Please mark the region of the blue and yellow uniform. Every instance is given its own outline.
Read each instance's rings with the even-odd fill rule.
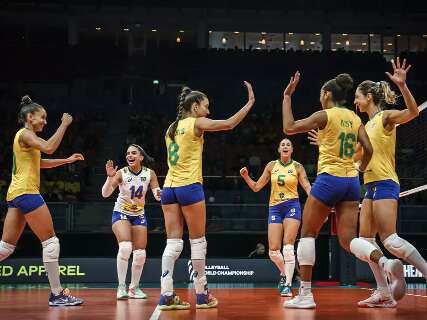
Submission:
[[[203,135],[199,137],[195,135],[195,124],[196,118],[192,117],[179,120],[175,134],[175,140],[170,139],[167,130],[165,138],[168,156],[168,172],[164,184],[161,199],[161,204],[169,204],[178,203],[183,206],[202,201],[205,199],[202,185],[203,181],[202,172],[202,157],[204,140]]]
[[[44,200],[40,194],[40,167],[41,155],[40,150],[30,147],[22,147],[19,143],[20,137],[26,128],[22,128],[16,133],[13,144],[13,159],[12,178],[11,183],[8,189],[6,200],[9,208],[18,208],[24,213],[28,213],[36,209],[45,204]]]
[[[327,125],[318,133],[319,145],[319,154],[317,176],[311,190],[311,195],[329,207],[333,207],[336,203],[344,201],[359,201],[360,193],[360,186],[358,178],[358,172],[355,167],[352,158],[356,148],[359,128],[362,124],[360,118],[352,111],[344,107],[334,107],[329,109],[325,109],[327,116]]]
[[[386,130],[383,125],[383,111],[376,113],[366,124],[366,130],[371,142],[374,151],[370,162],[364,175],[364,183],[367,191],[364,198],[373,200],[390,199],[398,200],[400,189],[399,180],[395,168],[396,126],[390,131]]]
[[[269,204],[269,212],[268,223],[282,223],[285,218],[291,218],[301,220],[301,210],[297,188],[299,182],[298,177],[297,166],[300,164],[292,160],[286,164],[282,163],[280,160],[276,160],[271,170],[271,190]]]

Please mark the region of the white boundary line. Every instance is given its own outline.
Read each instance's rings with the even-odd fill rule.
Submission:
[[[158,305],[157,305],[149,319],[150,320],[158,320],[160,316],[161,312],[161,310],[160,310]]]
[[[416,297],[427,298],[427,296],[416,294],[407,293],[404,295],[412,296]],[[373,291],[373,288],[360,288],[358,289],[365,290]]]

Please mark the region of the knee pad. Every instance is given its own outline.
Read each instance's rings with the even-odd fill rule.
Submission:
[[[376,241],[376,239],[374,238],[369,238],[359,237],[359,238],[369,242],[378,250],[382,253],[383,253],[381,249]]]
[[[295,262],[295,256],[294,249],[294,245],[288,244],[283,246],[283,255],[285,263],[290,263]]]
[[[119,242],[119,248],[117,257],[123,260],[128,260],[132,252],[132,243],[129,241],[121,241],[123,242]]]
[[[59,257],[60,250],[60,246],[59,239],[55,236],[42,242],[43,252],[43,262],[57,262]]]
[[[207,242],[205,237],[200,237],[202,238],[194,239],[190,239],[191,253],[191,259],[198,260],[203,260],[206,258],[207,248]]]
[[[15,246],[3,241],[0,241],[0,261],[3,261],[13,253],[16,247],[17,246]]]
[[[308,265],[313,266],[315,262],[315,238],[309,237],[305,238],[301,238],[298,246],[297,253],[299,265]]]
[[[142,266],[145,264],[146,256],[146,250],[144,249],[138,249],[133,251],[133,264],[140,266]]]
[[[406,259],[410,254],[416,250],[414,246],[404,239],[401,238],[395,233],[385,239],[383,242],[384,245],[387,250],[394,255],[399,258]]]
[[[280,250],[269,250],[269,257],[273,260],[277,258],[278,257],[282,259],[283,259],[282,252],[281,254]]]
[[[167,239],[167,244],[163,253],[163,257],[171,257],[175,259],[173,260],[177,260],[181,253],[183,249],[183,240],[181,239]]]

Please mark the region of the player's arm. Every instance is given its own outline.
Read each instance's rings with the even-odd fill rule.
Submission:
[[[396,63],[392,60],[391,60],[393,68],[393,75],[387,72],[386,73],[390,79],[396,84],[400,91],[403,97],[406,106],[406,110],[388,110],[384,111],[383,116],[383,124],[385,128],[394,128],[394,126],[398,124],[402,124],[410,121],[415,118],[419,116],[419,111],[415,99],[409,89],[406,83],[406,79],[407,73],[411,67],[411,65],[406,66],[406,59],[404,59],[401,66],[399,57],[397,57]]]
[[[102,188],[102,196],[105,198],[109,197],[114,191],[121,182],[122,180],[122,176],[121,171],[117,171],[118,166],[114,167],[113,161],[109,160],[108,160],[106,164],[106,168],[107,178]]]
[[[363,151],[362,147],[360,143],[357,143],[355,153],[353,155],[353,161],[356,162],[361,161],[363,153]]]
[[[31,147],[37,149],[46,154],[52,154],[56,151],[60,144],[67,128],[72,122],[72,116],[66,113],[64,113],[61,120],[61,124],[53,135],[47,140],[45,140],[39,137],[33,132],[29,130],[24,130],[19,139],[20,144],[26,147]]]
[[[255,99],[251,84],[248,82],[244,81],[248,91],[248,102],[236,113],[232,116],[227,119],[223,120],[214,120],[204,117],[197,118],[195,124],[195,129],[200,132],[207,131],[222,131],[231,130],[237,126],[246,116],[251,109],[255,101]]]
[[[150,183],[150,187],[152,191],[154,198],[158,201],[162,200],[161,199],[161,191],[156,173],[152,170],[150,168],[151,174]]]
[[[372,157],[373,151],[373,149],[370,140],[363,124],[361,124],[358,131],[358,140],[361,145],[362,151],[362,155],[361,159],[358,163],[358,167],[359,171],[365,171]]]
[[[308,179],[305,169],[301,164],[297,163],[296,166],[298,177],[299,184],[302,186],[305,191],[307,195],[309,195],[311,190],[311,185]]]
[[[283,132],[286,134],[291,135],[304,132],[307,132],[313,129],[324,128],[327,123],[327,115],[325,111],[319,111],[314,113],[307,118],[295,121],[293,115],[291,104],[291,96],[295,91],[296,87],[299,82],[300,78],[300,73],[296,72],[294,76],[290,80],[289,85],[285,88],[282,106],[282,110]]]
[[[66,164],[75,163],[73,162],[81,160],[80,161],[84,160],[84,158],[82,154],[77,153],[65,159],[41,159],[40,164],[40,168],[45,169],[57,167]]]
[[[248,173],[248,169],[245,167],[240,170],[240,174],[244,180],[252,190],[252,191],[257,192],[261,190],[270,180],[272,167],[274,166],[274,161],[270,161],[266,166],[262,174],[256,182],[250,177]]]

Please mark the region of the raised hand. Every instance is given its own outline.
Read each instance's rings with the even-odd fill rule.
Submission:
[[[109,177],[111,177],[115,176],[116,173],[118,168],[116,165],[114,168],[114,164],[112,160],[108,160],[106,164],[106,172]]]
[[[290,80],[287,86],[284,91],[284,96],[291,96],[295,91],[296,87],[298,84],[300,80],[300,74],[298,70],[290,79]]]
[[[250,103],[251,101],[252,105],[255,101],[254,93],[252,87],[252,86],[249,82],[245,81],[244,82],[245,86],[247,87],[248,93],[248,99]]]
[[[310,144],[312,145],[319,146],[318,130],[313,129],[309,131],[308,132],[308,140],[310,140]]]
[[[248,169],[245,167],[244,167],[240,169],[240,175],[243,177],[247,177],[248,175]]]
[[[69,126],[72,122],[73,119],[71,115],[67,113],[64,113],[61,119],[63,125],[64,124],[65,126]]]
[[[84,160],[84,156],[83,155],[79,153],[76,153],[67,158],[67,162],[69,163],[73,163],[77,161],[82,161]]]
[[[393,69],[393,74],[392,76],[389,72],[385,72],[390,79],[392,81],[399,87],[403,86],[406,82],[406,78],[407,74],[411,67],[411,65],[406,66],[406,59],[403,59],[403,63],[401,65],[400,60],[400,59],[401,58],[397,57],[396,62],[396,64],[393,58],[391,61]]]

